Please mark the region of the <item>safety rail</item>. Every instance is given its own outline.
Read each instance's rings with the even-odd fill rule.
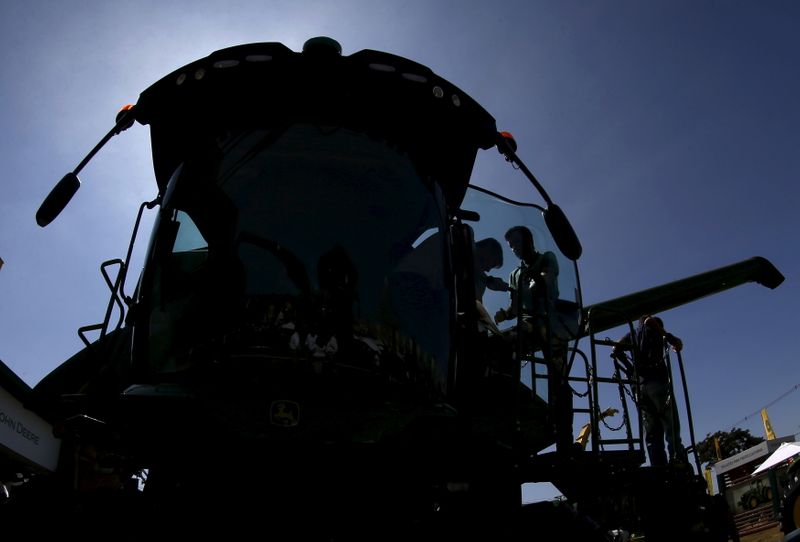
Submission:
[[[567,349],[569,360],[567,366],[568,370],[566,378],[573,396],[572,414],[588,415],[591,432],[591,442],[590,453],[598,454],[609,446],[621,446],[631,452],[643,453],[643,440],[640,429],[638,435],[634,435],[629,412],[629,408],[624,388],[626,386],[633,388],[636,384],[635,380],[624,378],[620,375],[618,370],[610,376],[600,376],[595,354],[590,360],[583,351],[575,347]],[[608,409],[601,409],[600,390],[607,385],[616,387],[624,418],[618,427],[610,427],[604,420],[608,415]],[[547,382],[550,377],[546,360],[542,356],[530,355],[522,360],[530,365],[532,387],[536,390],[538,382]],[[601,422],[610,430],[617,431],[624,429],[626,433],[624,438],[612,438],[602,437],[599,428]],[[574,362],[579,356],[584,362],[584,375],[574,375]],[[618,344],[610,341],[593,340],[592,349],[596,344],[605,344],[612,346]],[[586,400],[583,406],[575,405],[575,398]],[[585,386],[585,391],[576,391],[574,384]],[[640,418],[638,427],[642,426]],[[548,395],[548,402],[552,402]]]
[[[632,398],[638,384],[636,378],[624,378],[618,362],[614,359],[614,372],[609,376],[601,375],[597,355],[597,346],[619,346],[617,342],[606,339],[596,339],[591,329],[591,314],[587,314],[584,322],[590,338],[591,356],[589,357],[575,345],[567,349],[567,361],[566,379],[569,384],[573,399],[571,407],[573,420],[575,414],[588,415],[589,423],[584,426],[576,442],[585,448],[588,440],[591,440],[590,453],[596,456],[601,452],[608,453],[607,447],[623,447],[625,451],[641,457],[644,463],[644,440],[642,432],[642,416],[640,410],[636,408],[637,424],[637,434],[634,433],[628,401],[628,395]],[[601,387],[605,390],[609,385],[616,388],[623,418],[618,427],[611,427],[603,420],[610,415],[608,410],[616,411],[616,409],[601,409]],[[537,390],[537,383],[551,379],[545,359],[532,354],[522,359],[531,364],[531,373],[532,387]],[[612,431],[625,430],[625,438],[609,438],[601,436],[600,423]],[[579,356],[584,362],[584,372],[582,376],[573,375],[573,364]],[[586,386],[586,392],[576,392],[573,386],[576,382]],[[585,406],[575,406],[574,397],[585,399]],[[582,438],[587,426],[592,438]],[[633,332],[633,326],[629,319],[629,327]],[[553,405],[552,399],[548,396],[548,402]]]
[[[125,270],[125,263],[120,259],[113,259],[101,263],[101,273],[111,293],[104,319],[101,323],[83,326],[78,329],[78,335],[86,346],[90,346],[91,343],[84,333],[91,331],[100,331],[100,339],[106,335],[115,304],[119,310],[119,317],[116,328],[120,327],[124,318],[125,310],[124,304],[120,296],[120,287]],[[105,269],[114,265],[118,265],[119,269],[113,282]]]
[[[126,306],[131,306],[132,298],[125,294],[125,282],[130,264],[134,244],[137,237],[144,209],[152,209],[161,202],[161,197],[159,196],[152,200],[144,202],[140,205],[134,225],[125,260],[113,259],[103,262],[100,269],[104,279],[111,292],[104,319],[101,323],[88,325],[80,327],[77,332],[81,340],[88,347],[91,343],[87,337],[85,332],[100,331],[100,338],[103,338],[107,333],[115,304],[119,311],[119,317],[114,329],[119,329],[125,317]],[[105,270],[112,265],[118,265],[119,269],[113,282]]]
[[[590,311],[586,315],[582,327],[589,338],[591,353],[590,360],[586,361],[586,377],[569,376],[569,382],[586,382],[589,390],[584,395],[588,402],[588,408],[574,408],[573,413],[589,413],[592,445],[590,451],[597,454],[607,446],[625,446],[632,451],[644,451],[643,419],[641,410],[635,405],[638,394],[638,378],[636,374],[625,376],[620,361],[613,356],[609,356],[614,362],[614,371],[611,377],[600,376],[598,357],[598,347],[616,348],[630,353],[635,362],[636,353],[631,345],[625,345],[608,338],[603,339],[597,338],[592,326],[592,315]],[[618,428],[612,428],[603,422],[600,393],[601,385],[616,385],[618,392],[618,402],[623,411],[623,420]],[[684,447],[685,452],[693,456],[697,474],[701,472],[693,423],[693,419],[684,365],[681,353],[677,352],[677,360],[690,439],[690,444]],[[610,430],[626,429],[626,438],[605,438],[601,435],[600,426],[601,421]],[[665,347],[665,361],[668,369],[670,394],[676,397],[673,381],[673,366],[669,351]],[[636,427],[635,435],[629,407],[628,396],[635,409]],[[622,315],[626,321],[630,334],[634,335],[633,319],[626,315]],[[582,352],[578,351],[585,360],[586,356]],[[546,377],[546,374],[539,374],[538,377]]]

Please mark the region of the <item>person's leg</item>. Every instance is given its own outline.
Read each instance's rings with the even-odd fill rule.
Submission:
[[[560,450],[569,450],[574,443],[573,424],[573,403],[572,390],[568,380],[567,367],[567,344],[558,340],[553,340],[545,318],[540,317],[529,317],[524,319],[524,350],[529,353],[539,352],[546,361],[548,376],[547,386],[548,390],[548,400],[551,416],[551,423],[556,436],[557,446]]]
[[[677,406],[674,397],[669,397],[661,414],[668,448],[669,456],[670,460],[675,460],[681,462],[687,462],[688,458],[684,447],[681,440],[679,416]],[[668,393],[667,386],[665,385],[665,393]]]
[[[565,346],[553,341],[550,348],[551,357],[548,370],[550,374],[549,381],[549,393],[552,398],[552,404],[557,434],[557,443],[564,448],[568,448],[574,443],[573,424],[574,415],[573,408],[573,398],[572,389],[568,379],[569,375],[567,369],[567,352]]]
[[[667,458],[664,443],[664,429],[656,402],[659,396],[658,390],[650,384],[645,383],[641,387],[641,394],[639,406],[642,412],[643,423],[645,434],[645,441],[651,466],[663,466],[667,464]]]

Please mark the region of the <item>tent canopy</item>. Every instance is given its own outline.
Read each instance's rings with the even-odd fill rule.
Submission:
[[[781,446],[766,459],[751,475],[756,475],[773,467],[800,453],[800,442],[783,442]]]

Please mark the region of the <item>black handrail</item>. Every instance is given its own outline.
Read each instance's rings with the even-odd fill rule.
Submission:
[[[677,351],[677,357],[684,394],[684,398],[687,414],[687,418],[690,434],[691,448],[695,461],[698,475],[702,472],[698,454],[693,423],[693,417],[691,411],[690,401],[683,362],[681,352]]]
[[[109,300],[104,318],[102,323],[83,326],[78,329],[78,335],[87,347],[91,344],[84,332],[91,331],[100,330],[100,338],[102,338],[107,334],[109,322],[115,303],[120,310],[119,320],[116,327],[118,329],[121,325],[124,318],[125,310],[119,295],[120,291],[120,285],[125,272],[125,263],[120,259],[105,260],[101,265],[101,273],[107,285],[111,291],[111,296]],[[116,276],[113,282],[105,269],[113,265],[119,265],[120,269]]]

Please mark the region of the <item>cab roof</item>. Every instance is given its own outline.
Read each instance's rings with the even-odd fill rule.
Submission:
[[[302,52],[294,52],[281,43],[270,42],[241,45],[220,50],[176,70],[143,91],[135,108],[137,122],[150,125],[155,176],[162,191],[176,167],[196,149],[201,140],[226,131],[285,125],[302,122],[338,125],[382,136],[404,147],[424,170],[441,183],[449,206],[456,208],[465,194],[478,149],[488,149],[495,145],[497,132],[494,118],[464,92],[423,65],[399,56],[372,50],[363,50],[348,56],[341,55],[336,42],[327,38],[315,38],[308,41]]]

